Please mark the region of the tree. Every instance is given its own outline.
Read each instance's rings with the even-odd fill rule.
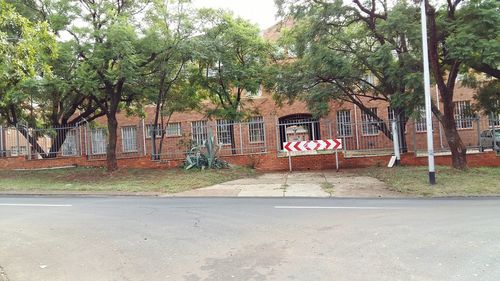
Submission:
[[[18,127],[18,129],[37,151],[44,151],[37,143],[35,138],[29,135],[28,131],[25,127],[19,126],[22,120],[34,120],[33,109],[33,98],[27,90],[32,84],[37,84],[42,76],[50,77],[52,73],[49,61],[56,58],[57,54],[57,48],[54,34],[51,33],[47,22],[31,21],[17,12],[12,5],[2,0],[0,3],[0,122]]]
[[[309,22],[297,38],[302,39],[304,48],[298,49],[299,57],[303,52],[305,67],[312,65],[302,72],[311,78],[302,81],[303,89],[309,91],[313,97],[317,96],[316,103],[331,100],[345,100],[355,103],[363,110],[359,97],[366,96],[372,99],[386,99],[393,107],[412,112],[415,105],[423,104],[421,74],[422,68],[419,62],[421,46],[419,35],[419,9],[416,4],[400,1],[390,9],[384,2],[355,0],[350,4],[343,4],[341,0],[332,2],[317,0],[304,1],[296,3],[284,0],[277,0],[280,10],[296,20]],[[462,24],[477,17],[468,18],[471,10],[457,10],[462,1],[457,0],[435,8],[426,1],[426,10],[428,21],[429,62],[433,76],[441,95],[443,106],[442,113],[433,105],[433,113],[443,126],[448,144],[452,153],[452,166],[464,170],[467,166],[465,146],[461,140],[456,128],[453,97],[457,76],[460,70],[465,71],[477,61],[471,54],[481,53],[481,61],[477,69],[497,69],[491,62],[495,61],[494,40],[484,37],[488,44],[468,46],[460,51],[457,47],[462,40],[457,34],[464,33],[471,27],[482,28],[478,21]],[[483,5],[481,14],[483,21],[496,22],[497,13],[489,11],[488,5]],[[380,84],[371,84],[361,78],[367,72],[374,74]],[[297,93],[301,92],[298,87],[287,86]],[[463,55],[469,53],[468,60],[463,60]],[[357,32],[361,32],[362,36],[356,36]],[[471,9],[476,12],[479,6]],[[312,75],[307,71],[313,71]]]
[[[155,44],[140,35],[138,16],[146,9],[146,2],[140,1],[82,0],[75,8],[80,10],[76,16],[81,23],[81,27],[73,26],[68,30],[77,45],[76,51],[81,62],[80,72],[86,76],[79,76],[82,78],[81,85],[91,95],[91,99],[96,103],[107,118],[108,134],[107,159],[107,171],[113,171],[118,168],[116,155],[117,133],[118,125],[117,114],[122,108],[131,111],[138,111],[142,110],[141,104],[144,100],[144,77],[148,64],[159,54],[152,52],[146,44]]]
[[[280,8],[293,23],[292,28],[283,30],[283,35],[279,42],[288,53],[285,57],[276,56],[280,62],[275,66],[274,80],[270,84],[280,96],[292,101],[298,98],[306,101],[311,111],[318,116],[327,114],[330,109],[330,101],[336,101],[353,103],[376,123],[379,130],[392,140],[391,130],[381,118],[369,108],[369,101],[383,101],[389,103],[399,121],[400,130],[404,131],[408,118],[423,101],[423,87],[418,73],[421,73],[419,45],[421,41],[418,27],[416,9],[403,3],[396,4],[389,12],[388,7],[373,2],[371,7],[366,7],[356,0],[352,5],[344,4],[340,1],[331,2],[323,1],[304,1],[299,4],[277,1]],[[402,148],[406,148],[406,138],[400,138]]]
[[[158,54],[149,66],[151,73],[147,76],[151,94],[148,99],[155,105],[155,111],[152,135],[152,159],[159,159],[162,148],[167,126],[173,113],[195,108],[198,104],[198,99],[194,88],[188,83],[192,56],[192,38],[195,31],[194,14],[185,0],[171,2],[155,1],[147,17],[150,27],[146,36],[148,42],[152,40],[153,44],[144,44],[153,47],[153,52]],[[159,147],[157,147],[156,137],[160,134]]]
[[[232,14],[221,10],[202,10],[200,15],[205,24],[201,34],[197,39],[197,47],[194,59],[199,67],[193,77],[193,81],[203,89],[215,107],[206,109],[208,115],[228,120],[233,152],[235,147],[234,136],[234,127],[231,123],[243,120],[248,112],[243,101],[245,95],[250,96],[259,92],[265,76],[264,69],[269,59],[270,46],[260,37],[258,27],[240,18],[234,18]]]
[[[68,1],[38,1],[25,0],[23,1],[11,1],[10,8],[19,11],[20,16],[24,17],[31,22],[43,22],[53,38],[48,41],[39,36],[32,36],[32,39],[37,39],[35,47],[40,50],[51,50],[52,55],[43,57],[43,61],[46,71],[37,71],[36,76],[24,80],[17,96],[22,101],[11,104],[11,112],[19,112],[16,116],[16,122],[10,122],[13,126],[21,121],[26,121],[26,125],[35,128],[45,127],[58,128],[51,140],[51,144],[47,152],[37,143],[39,130],[29,131],[21,126],[20,131],[32,146],[32,151],[37,152],[42,158],[50,158],[55,157],[63,144],[70,129],[84,121],[89,122],[103,115],[98,106],[81,87],[79,75],[86,76],[79,71],[80,61],[75,51],[75,42],[55,42],[55,35],[60,33],[70,23],[71,15],[75,9],[70,6]]]
[[[479,88],[478,92],[474,97],[477,102],[477,110],[483,110],[487,114],[496,119],[500,117],[500,83],[498,79],[490,81],[485,83]]]

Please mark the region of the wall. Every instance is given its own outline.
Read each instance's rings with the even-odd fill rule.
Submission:
[[[106,160],[89,160],[85,157],[69,157],[40,160],[28,160],[24,157],[0,158],[0,169],[26,169],[47,168],[67,166],[102,167],[106,166]],[[283,171],[288,170],[288,157],[278,157],[275,152],[264,154],[226,156],[222,158],[231,163],[236,165],[252,167],[260,171]],[[293,170],[314,170],[335,169],[335,154],[320,154],[322,155],[302,156],[296,156],[292,157]],[[150,156],[144,156],[140,157],[118,159],[118,164],[120,168],[141,168],[166,169],[178,167],[182,164],[182,160],[151,161]],[[342,153],[339,153],[339,164],[341,169],[368,167],[372,167],[376,166],[383,167],[387,165],[391,156],[382,156],[360,157],[344,158]],[[493,152],[484,152],[486,153],[468,154],[468,161],[469,167],[480,167],[484,166],[493,167],[500,167],[500,157]],[[413,153],[407,153],[402,155],[401,161],[403,165],[414,166],[423,166],[427,165],[427,157],[415,157]],[[451,156],[435,156],[436,165],[451,165]]]

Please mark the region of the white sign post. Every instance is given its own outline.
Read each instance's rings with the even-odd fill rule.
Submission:
[[[290,173],[292,170],[292,163],[291,159],[292,153],[310,155],[317,151],[322,150],[335,150],[336,162],[336,167],[337,171],[339,170],[338,157],[338,149],[342,149],[342,139],[329,139],[327,140],[318,140],[306,141],[284,142],[283,144],[284,150],[288,153],[289,163],[289,167]]]

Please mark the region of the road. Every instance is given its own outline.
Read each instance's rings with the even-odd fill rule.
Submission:
[[[119,197],[7,197],[0,197],[0,280],[18,281],[69,280],[260,280],[493,280],[500,280],[500,199],[382,199],[347,199],[183,198]]]

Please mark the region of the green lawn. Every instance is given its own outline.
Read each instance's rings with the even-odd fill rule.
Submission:
[[[490,168],[486,167],[478,168],[471,168],[466,171],[460,171],[447,167],[440,166],[436,168],[436,185],[431,187],[428,183],[428,178],[427,167],[407,167],[385,168],[369,168],[360,170],[361,174],[374,177],[386,183],[393,189],[410,195],[427,196],[461,196],[500,195],[500,168]]]
[[[110,174],[107,173],[105,169],[97,168],[84,168],[80,167],[76,168],[30,171],[16,171],[0,170],[0,191],[90,191],[94,192],[105,191],[138,192],[151,192],[174,193],[212,185],[231,180],[254,175],[254,171],[250,169],[237,167],[229,169],[219,170],[189,170],[189,171],[178,169],[165,170],[151,169],[122,169]]]

